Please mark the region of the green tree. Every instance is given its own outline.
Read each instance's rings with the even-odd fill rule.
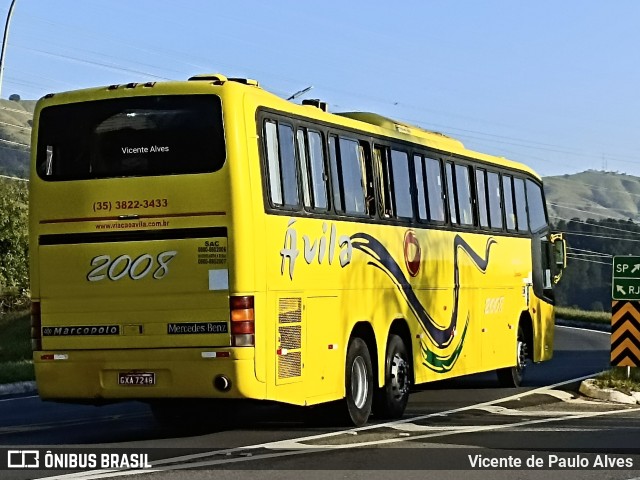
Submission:
[[[27,187],[25,182],[10,180],[1,180],[0,185],[0,294],[13,293],[21,294],[27,291],[29,283],[28,274],[28,196]]]

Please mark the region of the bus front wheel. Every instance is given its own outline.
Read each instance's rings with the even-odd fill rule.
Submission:
[[[384,386],[377,390],[374,400],[374,412],[377,417],[390,419],[401,418],[404,412],[408,401],[411,378],[411,364],[405,344],[400,336],[392,334],[389,338],[387,345],[385,357],[385,373]]]
[[[516,362],[515,366],[499,369],[497,371],[498,380],[501,386],[506,387],[519,387],[521,384],[527,364],[528,353],[530,347],[527,342],[526,336],[523,327],[519,324],[517,334],[516,357]]]
[[[373,373],[372,364],[369,351],[365,342],[361,338],[357,337],[352,339],[348,346],[345,365],[346,411],[351,422],[356,426],[361,426],[366,423],[371,413],[373,397]]]

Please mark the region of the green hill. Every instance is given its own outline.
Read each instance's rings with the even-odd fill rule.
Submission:
[[[584,220],[591,218],[598,220],[607,218],[622,219],[637,219],[640,211],[640,178],[624,174],[591,170],[571,175],[552,176],[543,178],[549,213],[552,221],[557,221],[558,217],[564,219],[578,218]]]
[[[0,175],[16,176],[24,178],[28,177],[29,165],[29,148],[31,136],[31,129],[33,114],[36,102],[33,100],[17,101],[0,99]]]

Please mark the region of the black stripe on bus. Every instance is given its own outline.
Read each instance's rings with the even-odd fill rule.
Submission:
[[[203,228],[184,228],[180,229],[129,231],[89,233],[55,234],[41,235],[39,238],[39,245],[57,245],[80,244],[103,243],[128,242],[178,239],[223,237],[227,236],[227,227],[205,227]]]

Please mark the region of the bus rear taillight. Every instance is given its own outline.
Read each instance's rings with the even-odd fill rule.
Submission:
[[[254,296],[232,296],[230,299],[230,314],[231,342],[232,346],[255,346],[255,323],[254,300]]]
[[[37,351],[42,350],[42,346],[41,327],[42,324],[41,319],[41,306],[40,302],[32,302],[30,311],[31,325],[31,345],[33,351]]]

